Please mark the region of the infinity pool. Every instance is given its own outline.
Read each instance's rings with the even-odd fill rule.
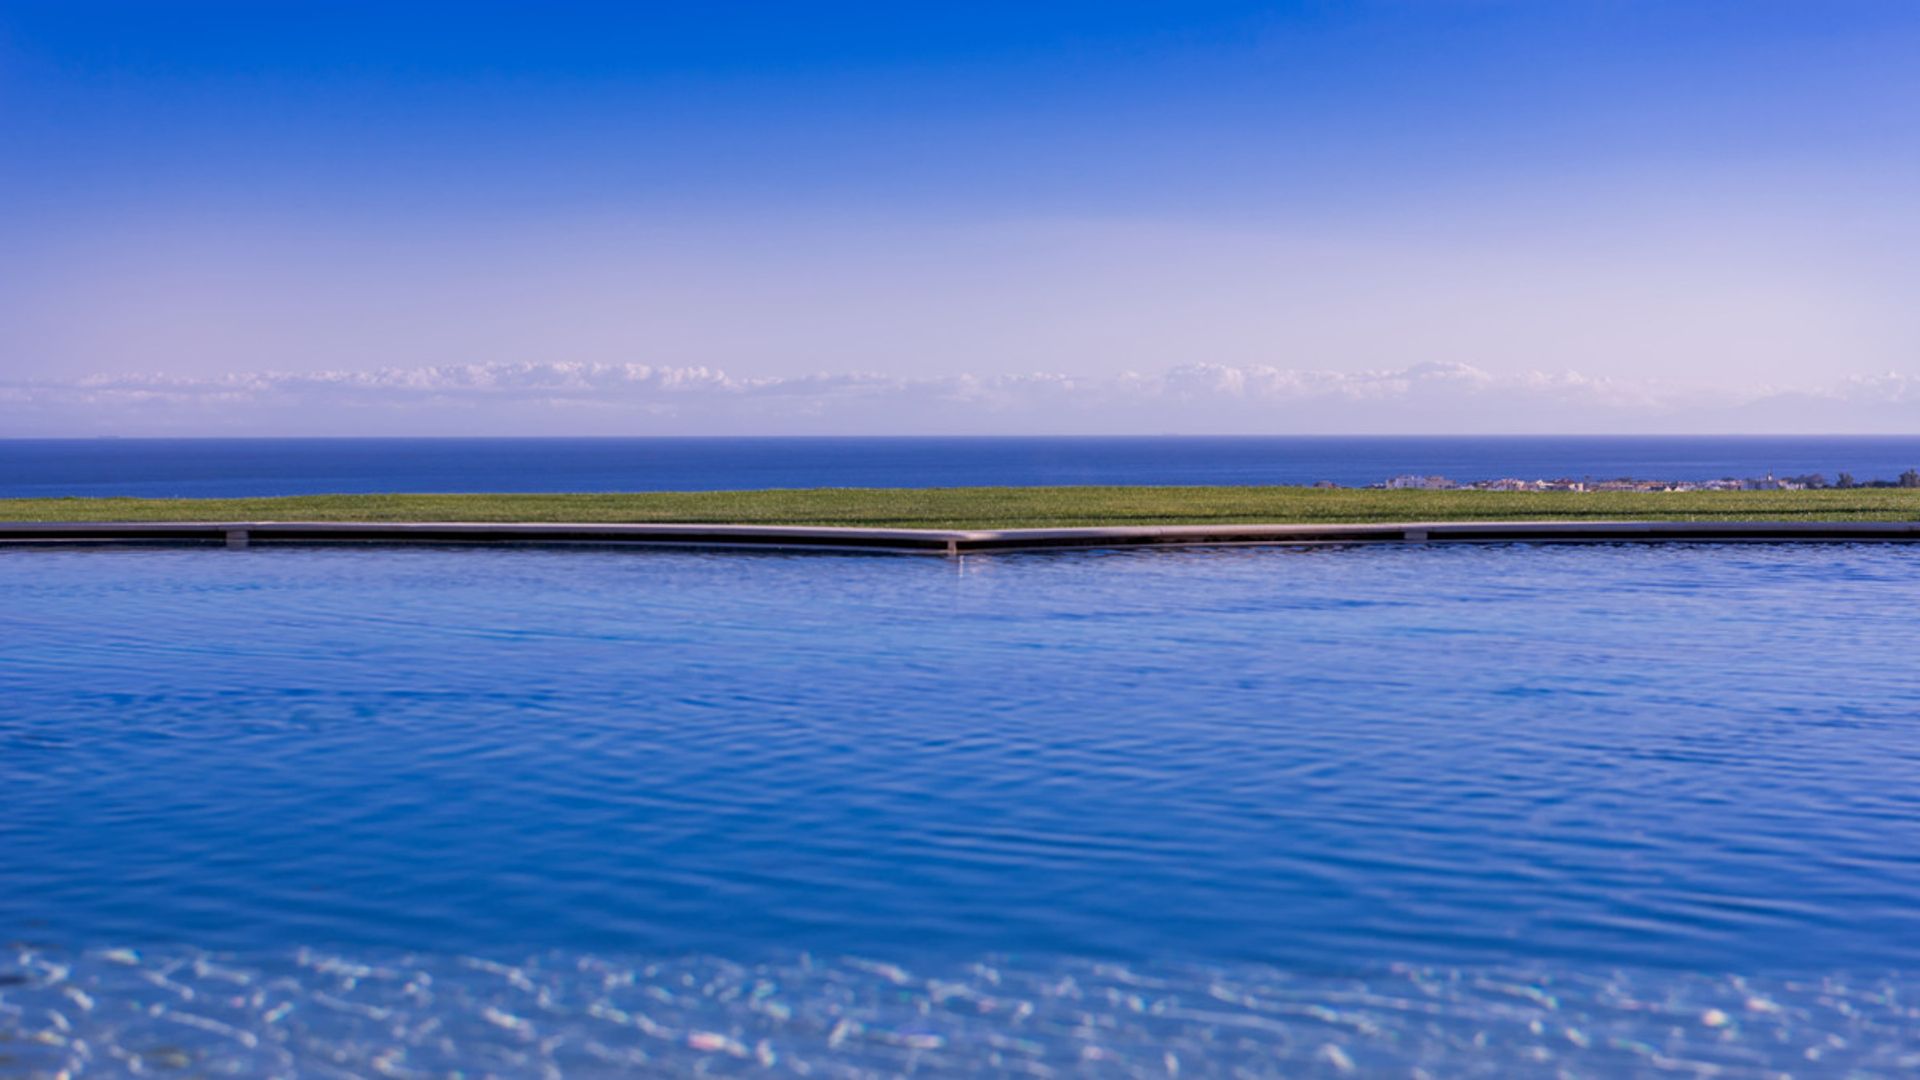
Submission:
[[[0,899],[0,1069],[426,1075],[791,1070],[833,1076],[901,1071],[1482,1074],[1897,1074],[1919,1065],[1920,907],[1920,550],[1901,547],[1391,547],[937,558],[428,549],[20,550],[0,553]]]

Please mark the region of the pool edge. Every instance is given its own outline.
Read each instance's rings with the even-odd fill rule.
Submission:
[[[950,556],[999,553],[1174,546],[1366,544],[1381,543],[1811,543],[1920,541],[1920,521],[1592,521],[1432,522],[1123,526],[971,530],[712,524],[215,521],[191,522],[0,522],[0,545],[81,544],[186,544],[244,548],[257,544],[366,544],[634,546],[730,550],[905,553]]]

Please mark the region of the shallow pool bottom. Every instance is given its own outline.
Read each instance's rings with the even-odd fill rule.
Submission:
[[[775,1070],[801,1076],[1095,1072],[1122,1076],[1362,1074],[1366,1076],[1781,1076],[1900,1076],[1920,1067],[1920,979],[1873,977],[1727,978],[1653,970],[1455,969],[1392,967],[1362,976],[1329,976],[1255,967],[1171,967],[997,957],[930,973],[867,960],[803,957],[753,968],[706,956],[647,963],[576,953],[546,953],[512,964],[473,957],[370,957],[307,950],[255,958],[185,950],[100,949],[76,955],[26,949],[0,968],[0,1066],[38,1076],[161,1074],[360,1076],[734,1074]]]
[[[477,958],[294,953],[246,956],[175,950],[14,951],[0,972],[0,1070],[36,1075],[564,1076],[789,1074],[798,1075],[1120,1075],[1615,1076],[1909,1075],[1920,1063],[1920,980],[1883,977],[1730,978],[1647,970],[1600,973],[1552,969],[1391,967],[1363,976],[1309,975],[1256,966],[1172,967],[998,957],[930,972],[865,959],[805,957],[752,966],[706,957],[649,962],[579,953],[546,953],[512,964]]]

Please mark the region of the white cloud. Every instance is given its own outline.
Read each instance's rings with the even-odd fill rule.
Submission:
[[[1344,371],[1196,362],[1147,373],[1081,378],[1050,372],[913,377],[853,371],[781,377],[739,376],[708,366],[583,363],[472,364],[303,372],[245,372],[202,377],[160,373],[0,383],[0,434],[468,434],[1184,432],[1252,433],[1770,431],[1905,431],[1920,421],[1920,376],[1888,371],[1800,387],[1689,384],[1538,371],[1499,375],[1468,364],[1431,362],[1378,370]]]

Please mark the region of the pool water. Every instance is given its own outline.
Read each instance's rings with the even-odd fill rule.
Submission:
[[[1610,1074],[1673,1068],[1891,1075],[1920,1066],[1920,978],[1920,550],[1895,545],[1204,549],[964,558],[415,549],[21,550],[0,555],[0,987],[0,1069],[121,1071],[581,1074],[650,1070],[1227,1072]]]

